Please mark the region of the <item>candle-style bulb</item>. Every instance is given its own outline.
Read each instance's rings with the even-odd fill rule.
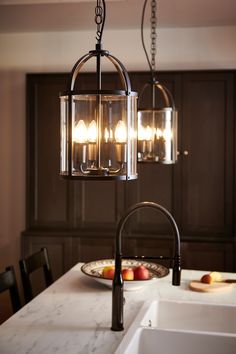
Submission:
[[[92,120],[89,125],[88,130],[88,141],[92,143],[95,143],[97,139],[97,126],[95,120]]]
[[[106,143],[108,142],[109,138],[109,132],[107,128],[105,128],[104,135],[104,139]]]
[[[115,139],[117,143],[125,143],[127,140],[127,133],[125,123],[121,120],[119,120],[116,127],[115,132]]]
[[[87,134],[88,134],[86,126],[83,120],[79,120],[79,121],[75,126],[73,133],[73,141],[75,141],[77,143],[86,143],[87,139]]]
[[[145,133],[145,140],[149,141],[152,140],[152,128],[148,125],[147,125]]]
[[[162,137],[163,137],[163,131],[159,128],[157,128],[156,131],[156,139],[158,139]]]

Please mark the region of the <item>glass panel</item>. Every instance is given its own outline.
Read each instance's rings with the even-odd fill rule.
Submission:
[[[63,175],[68,175],[68,97],[66,96],[61,96],[60,99],[61,110],[60,127],[60,144],[61,148],[60,155],[60,173]]]
[[[137,178],[136,168],[137,152],[136,146],[137,142],[137,124],[136,120],[137,104],[137,96],[109,95],[74,95],[72,98],[72,144],[71,148],[72,154],[72,176],[83,177],[114,177],[118,176],[122,179],[132,179]],[[63,144],[61,146],[62,161],[63,167],[67,162],[68,154]],[[64,107],[62,104],[62,116],[61,120],[68,123],[63,112]],[[62,137],[62,141],[66,140]],[[68,113],[68,106],[66,112]]]
[[[131,96],[127,98],[128,106],[127,115],[128,113],[128,133],[130,138],[128,144],[128,155],[130,156],[129,163],[127,167],[128,171],[127,172],[130,179],[134,179],[133,175],[137,177],[137,101],[136,97]]]
[[[156,162],[168,164],[176,162],[177,158],[177,111],[173,110],[173,109],[169,107],[158,110],[140,110],[138,113],[138,161],[143,162]]]

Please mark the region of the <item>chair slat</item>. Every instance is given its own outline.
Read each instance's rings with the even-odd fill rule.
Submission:
[[[19,263],[22,281],[24,292],[25,302],[27,303],[32,300],[34,296],[33,294],[33,290],[31,278],[31,274],[35,271],[41,268],[43,269],[44,276],[46,287],[50,286],[53,282],[52,272],[51,269],[47,250],[44,246],[39,252],[37,252],[25,259],[20,260]]]
[[[1,273],[0,276],[0,293],[5,292],[3,291],[9,290],[10,294],[11,301],[12,307],[14,313],[18,311],[21,307],[21,303],[17,284],[14,268],[13,266],[10,266],[5,269],[5,272]]]

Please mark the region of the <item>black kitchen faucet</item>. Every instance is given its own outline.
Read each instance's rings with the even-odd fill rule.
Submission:
[[[114,331],[121,331],[124,329],[123,324],[123,307],[124,303],[123,292],[123,284],[121,262],[122,264],[122,259],[151,259],[172,260],[173,265],[172,280],[172,285],[180,285],[181,274],[180,257],[180,238],[178,228],[176,223],[172,215],[165,208],[160,205],[153,202],[141,202],[136,204],[129,208],[125,214],[121,218],[118,224],[116,235],[115,267],[115,271],[112,288],[112,324],[111,329]],[[155,256],[151,257],[141,256],[123,256],[121,250],[121,235],[125,224],[128,219],[136,210],[141,209],[146,207],[155,209],[165,215],[169,221],[173,231],[174,235],[174,256],[172,257]]]

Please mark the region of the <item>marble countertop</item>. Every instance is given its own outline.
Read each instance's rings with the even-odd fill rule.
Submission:
[[[83,274],[80,269],[82,264],[79,263],[47,289],[0,326],[0,354],[37,354],[41,353],[50,354],[54,353],[65,354],[113,354],[144,302],[160,298],[207,302],[236,305],[236,283],[227,291],[215,293],[200,293],[189,290],[188,285],[190,280],[199,279],[204,272],[200,271],[182,270],[181,286],[177,287],[171,285],[171,272],[167,277],[160,279],[155,283],[138,290],[124,292],[126,303],[124,307],[124,324],[125,330],[121,332],[114,332],[110,330],[111,324],[111,308],[112,298],[110,289]],[[224,278],[236,279],[236,274],[223,273]]]

